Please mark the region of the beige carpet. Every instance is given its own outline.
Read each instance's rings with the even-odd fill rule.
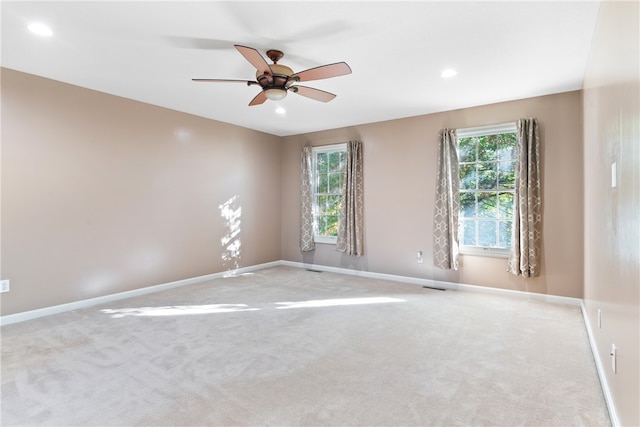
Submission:
[[[2,390],[1,422],[3,426],[362,426],[607,426],[609,420],[579,308],[526,299],[459,291],[437,291],[406,284],[277,266],[238,277],[222,279],[2,327]]]

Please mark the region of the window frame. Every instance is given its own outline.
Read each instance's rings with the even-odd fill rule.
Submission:
[[[517,135],[517,125],[515,121],[504,123],[474,127],[456,129],[457,150],[459,156],[459,140],[462,138],[481,136],[496,135],[508,133],[513,133]],[[460,235],[460,228],[458,229],[459,239],[459,253],[463,255],[470,255],[491,257],[504,258],[509,258],[510,247],[505,248],[481,246],[472,246],[462,244],[462,239]],[[505,190],[496,189],[495,193],[505,192]],[[459,214],[459,228],[462,223],[461,217]],[[516,169],[518,160],[515,157],[514,161]],[[515,197],[515,184],[514,189],[507,192],[513,192]],[[459,187],[458,194],[461,195],[461,190]],[[475,163],[479,162],[477,157]],[[512,227],[514,220],[512,216]]]
[[[319,209],[318,200],[318,194],[328,194],[326,193],[317,193],[319,179],[317,167],[317,153],[324,153],[343,152],[346,160],[347,142],[334,144],[318,146],[312,147],[312,175],[313,179],[312,188],[313,220],[314,228],[314,243],[331,244],[335,245],[337,242],[337,236],[328,236],[318,234],[319,230],[318,214]],[[342,203],[343,195],[341,190],[340,198],[341,196],[340,204]]]

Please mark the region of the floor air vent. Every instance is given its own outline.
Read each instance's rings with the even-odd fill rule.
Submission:
[[[441,288],[428,286],[423,286],[423,288],[428,289],[436,290],[441,291],[446,291],[446,289],[445,288]]]

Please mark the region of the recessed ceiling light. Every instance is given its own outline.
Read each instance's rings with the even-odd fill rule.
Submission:
[[[446,69],[441,73],[441,77],[444,78],[450,78],[455,76],[456,74],[457,76],[457,71],[453,69],[449,68],[450,69]]]
[[[42,36],[51,36],[53,33],[50,27],[42,23],[38,22],[34,22],[29,25],[28,28],[32,33]]]

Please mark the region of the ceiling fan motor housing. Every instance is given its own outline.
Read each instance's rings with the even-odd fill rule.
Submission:
[[[286,88],[286,86],[289,81],[289,77],[293,74],[293,70],[286,66],[278,64],[271,64],[270,66],[272,73],[272,75],[266,74],[259,70],[256,73],[256,79],[262,88],[266,89],[271,87],[278,88]]]

